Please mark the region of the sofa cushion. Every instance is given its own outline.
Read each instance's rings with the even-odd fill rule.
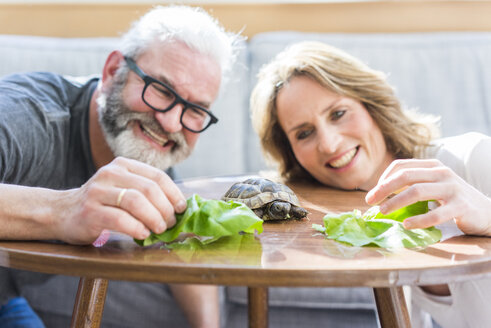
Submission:
[[[119,38],[63,38],[30,36],[10,35],[0,35],[0,52],[1,56],[0,67],[0,76],[16,72],[41,71],[48,71],[65,75],[78,76],[82,76],[101,73],[107,56],[112,50],[117,48],[119,43]]]
[[[317,288],[307,288],[301,287],[297,288],[277,287],[271,287],[269,290],[269,297],[268,299],[270,306],[282,307],[285,306],[289,307],[310,308],[341,309],[375,309],[374,299],[372,289],[363,287],[355,288]],[[226,291],[227,299],[232,302],[240,304],[247,304],[247,287],[227,287]]]

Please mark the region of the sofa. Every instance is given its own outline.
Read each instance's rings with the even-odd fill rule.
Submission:
[[[212,108],[220,122],[202,135],[191,158],[176,166],[177,177],[185,179],[201,176],[229,175],[255,173],[269,168],[263,159],[257,138],[251,126],[248,102],[259,68],[277,53],[292,43],[305,40],[317,40],[339,47],[360,58],[374,68],[384,71],[405,106],[441,116],[442,136],[450,136],[473,130],[491,135],[491,32],[374,33],[307,33],[291,31],[258,33],[242,43],[242,49],[230,79]],[[298,288],[270,287],[270,306],[269,319],[270,327],[378,327],[372,291],[367,288]],[[0,76],[19,71],[45,70],[73,76],[96,74],[100,72],[107,54],[118,45],[118,38],[65,38],[16,35],[0,35]],[[107,300],[102,327],[158,326],[179,309],[172,307],[163,310],[156,306],[165,301],[152,285],[135,283],[134,287],[122,287],[121,282],[110,282],[109,288],[122,288],[121,294],[133,295],[128,301]],[[49,281],[43,287],[27,286],[23,292],[49,327],[65,327],[69,322],[78,281],[77,277],[67,277],[62,286],[54,285]],[[221,287],[223,315],[223,327],[247,327],[247,293],[244,286]],[[173,321],[170,327],[186,327],[185,321]],[[121,303],[134,311],[121,311]]]

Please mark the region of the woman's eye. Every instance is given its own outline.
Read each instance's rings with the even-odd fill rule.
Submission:
[[[331,117],[333,120],[337,120],[343,116],[346,112],[346,110],[336,110],[331,113]]]
[[[299,131],[296,135],[296,139],[298,140],[302,140],[308,137],[312,132],[311,130],[305,130],[303,131]]]

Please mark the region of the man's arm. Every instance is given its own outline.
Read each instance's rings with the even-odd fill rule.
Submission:
[[[54,225],[54,217],[50,215],[51,209],[51,205],[59,196],[59,192],[53,190],[4,184],[0,184],[0,227],[0,239],[15,239],[19,240],[46,239],[56,239],[57,235]]]
[[[104,229],[112,230],[124,233],[134,238],[145,239],[152,230],[159,234],[175,224],[175,212],[183,212],[186,207],[186,201],[182,193],[170,178],[163,172],[140,162],[124,158],[117,158],[109,164],[98,170],[95,175],[79,188],[62,191],[4,184],[0,184],[0,239],[40,239],[55,239],[74,244],[88,244],[94,242]],[[119,195],[124,195],[117,206]]]

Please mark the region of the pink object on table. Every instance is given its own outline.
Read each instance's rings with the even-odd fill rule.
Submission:
[[[104,229],[99,236],[92,244],[92,245],[96,247],[100,247],[104,245],[108,240],[110,236],[110,231],[105,229]]]

